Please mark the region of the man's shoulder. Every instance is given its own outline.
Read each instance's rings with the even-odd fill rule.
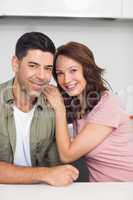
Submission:
[[[55,113],[54,110],[50,105],[44,96],[41,94],[38,98],[36,105],[38,107],[40,107],[43,112],[44,110],[45,115],[46,113],[53,116],[54,117],[55,117]]]
[[[9,80],[0,84],[0,93],[1,91],[1,90],[8,87],[8,84],[9,86],[12,81],[13,80],[11,80]]]
[[[0,102],[3,102],[4,99],[9,96],[10,92],[11,90],[12,92],[12,85],[13,79],[11,80],[9,80],[0,84]]]

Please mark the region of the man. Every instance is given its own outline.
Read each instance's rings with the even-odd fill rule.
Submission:
[[[55,142],[54,129],[55,131],[54,122],[54,112],[41,94],[44,88],[49,82],[51,78],[52,72],[53,61],[55,50],[55,46],[49,37],[39,32],[29,32],[31,33],[26,33],[19,38],[16,45],[15,55],[12,59],[12,65],[15,76],[13,79],[0,85],[0,162],[0,183],[22,184],[41,183],[46,183],[55,186],[68,185],[78,178],[79,171],[76,168],[70,165],[59,165],[59,160]]]

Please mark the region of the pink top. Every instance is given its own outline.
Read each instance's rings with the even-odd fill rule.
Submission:
[[[129,117],[125,110],[122,108],[121,103],[118,97],[113,94],[109,92],[105,92],[100,101],[87,116],[87,117],[78,121],[78,131],[87,123],[93,123],[113,127],[112,133],[100,144],[94,149],[85,156],[87,164],[90,174],[89,180],[92,181],[129,181],[133,181],[133,132]]]

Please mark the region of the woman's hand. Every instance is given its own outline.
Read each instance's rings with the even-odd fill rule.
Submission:
[[[65,109],[65,107],[64,103],[63,98],[60,93],[56,86],[50,85],[49,85],[45,87],[43,91],[43,92],[46,97],[48,101],[51,105],[55,111]]]

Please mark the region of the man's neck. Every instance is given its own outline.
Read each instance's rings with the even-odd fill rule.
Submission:
[[[20,110],[24,112],[28,112],[32,109],[35,104],[36,103],[31,102],[30,101],[23,98],[24,99],[19,98],[21,99],[17,98],[15,100],[15,104]],[[33,101],[35,102],[35,100]]]
[[[15,104],[21,111],[25,112],[29,112],[33,107],[35,105],[36,99],[35,97],[31,97],[27,95],[24,91],[21,91],[19,85],[14,82],[13,88],[13,92]]]

